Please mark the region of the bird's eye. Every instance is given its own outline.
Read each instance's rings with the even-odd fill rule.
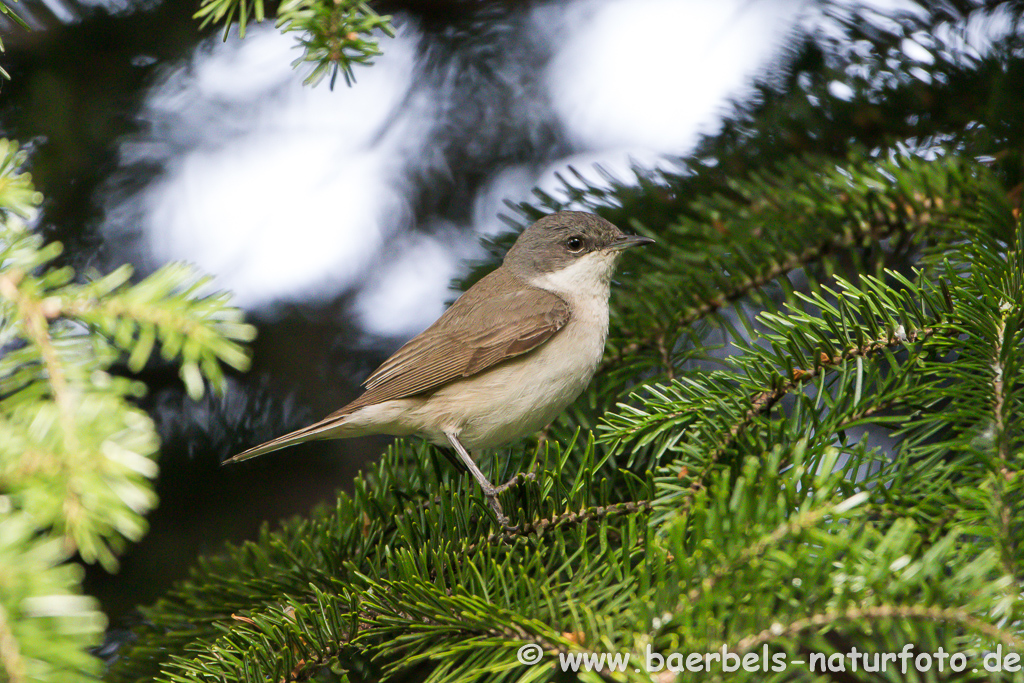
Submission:
[[[584,239],[580,236],[571,236],[566,242],[566,246],[570,252],[577,253],[581,252],[583,249],[585,244]]]

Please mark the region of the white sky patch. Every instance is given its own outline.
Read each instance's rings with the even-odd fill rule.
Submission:
[[[379,268],[374,270],[372,277],[356,299],[355,310],[364,330],[372,334],[396,338],[408,338],[424,330],[443,313],[446,302],[455,298],[457,294],[450,286],[452,279],[466,272],[466,258],[483,255],[477,239],[473,232],[446,225],[431,234],[418,234],[412,239],[397,243],[382,253]]]
[[[143,113],[155,129],[152,135],[123,145],[123,161],[163,163],[166,172],[132,201],[142,201],[141,227],[145,258],[157,264],[174,260],[190,261],[216,277],[215,286],[233,291],[237,305],[252,309],[287,300],[317,301],[335,297],[365,272],[385,240],[411,223],[403,163],[419,155],[429,133],[431,103],[422,98],[406,99],[413,73],[415,37],[407,30],[386,45],[386,54],[371,68],[357,70],[357,87],[302,86],[303,72],[292,69],[294,39],[267,25],[196,56],[192,67],[172,74],[154,90]],[[130,228],[116,225],[119,207],[114,207],[112,233]]]
[[[914,39],[906,38],[901,42],[901,49],[907,57],[923,64],[929,65],[934,64],[935,58],[932,52],[929,48],[932,43],[930,36],[915,34]],[[927,43],[929,47],[926,47],[923,43]]]
[[[149,208],[149,248],[164,261],[183,260],[195,263],[204,271],[217,274],[217,285],[233,290],[235,304],[252,309],[282,299],[315,300],[334,296],[364,271],[385,237],[397,228],[386,216],[402,216],[402,200],[388,182],[378,155],[368,152],[346,154],[343,164],[317,136],[291,136],[284,140],[266,139],[233,145],[213,153],[195,152],[186,158],[169,181],[153,188]]]
[[[537,184],[537,171],[532,167],[525,165],[516,165],[503,168],[489,178],[474,200],[473,215],[474,230],[481,235],[493,236],[508,231],[508,224],[499,218],[499,214],[514,217],[517,213],[504,202],[508,201],[515,204],[532,199],[531,189]]]
[[[570,10],[575,16],[565,24],[566,30],[553,36],[561,43],[547,75],[553,105],[571,138],[581,149],[634,148],[681,154],[692,148],[702,134],[716,132],[728,99],[741,96],[752,83],[752,79],[789,42],[804,2],[780,0],[581,0]]]
[[[40,0],[40,3],[44,6],[61,22],[65,24],[70,24],[75,23],[81,19],[80,14],[66,4],[61,0]],[[111,2],[112,10],[121,9],[116,2]],[[44,23],[40,28],[46,27]],[[88,5],[88,1],[82,3]]]
[[[837,99],[845,101],[849,101],[853,99],[855,95],[855,92],[851,86],[844,82],[835,80],[828,83],[828,91],[831,96]]]

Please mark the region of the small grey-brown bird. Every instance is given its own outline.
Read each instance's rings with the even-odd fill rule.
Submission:
[[[403,346],[364,381],[365,393],[320,421],[243,452],[225,462],[237,462],[310,440],[354,437],[373,434],[418,435],[435,444],[451,446],[475,478],[502,525],[507,524],[497,497],[499,492],[481,472],[468,452],[511,443],[546,426],[586,389],[602,358],[608,330],[610,281],[622,250],[654,241],[647,237],[626,235],[613,224],[593,214],[565,210],[545,217],[526,228],[508,252],[501,266],[477,282],[452,304],[435,323]]]

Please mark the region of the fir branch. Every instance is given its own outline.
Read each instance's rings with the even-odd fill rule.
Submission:
[[[877,401],[872,405],[867,405],[863,409],[852,412],[835,425],[835,431],[841,431],[867,418],[874,416],[879,413],[890,409],[897,405],[898,400],[896,397]]]
[[[524,537],[532,535],[540,536],[549,531],[576,526],[619,516],[649,512],[653,502],[646,500],[625,502],[609,505],[584,508],[579,510],[567,511],[553,517],[535,520],[491,534],[482,543],[469,545],[466,552],[472,552],[484,545],[507,542],[513,537]]]
[[[674,328],[684,328],[737,302],[778,279],[797,269],[819,261],[828,254],[862,244],[865,239],[880,240],[891,236],[898,230],[892,225],[865,225],[859,224],[846,233],[824,235],[819,243],[809,246],[801,253],[790,255],[780,262],[772,263],[762,272],[751,278],[733,283],[731,288],[699,303],[695,306],[686,310],[669,325]],[[669,361],[664,331],[649,337],[643,337],[631,342],[618,351],[605,357],[599,371],[618,365],[628,358],[650,348],[658,350],[667,368],[673,365]],[[923,229],[925,225],[916,225],[916,229]]]
[[[224,293],[203,293],[211,278],[201,276],[190,266],[180,263],[172,263],[162,267],[137,284],[127,285],[133,270],[126,266],[85,285],[71,285],[62,289],[52,298],[55,316],[61,314],[77,320],[108,336],[112,344],[126,354],[129,370],[142,371],[158,341],[165,360],[180,359],[179,374],[190,396],[197,401],[204,392],[203,376],[208,379],[215,392],[223,391],[224,381],[219,362],[243,371],[249,367],[249,357],[240,343],[255,339],[255,328],[243,322],[241,312],[226,305],[230,296]]]
[[[726,430],[719,420],[709,421],[700,432],[716,445],[702,460],[701,472],[693,479],[695,490],[699,490],[701,482],[747,427],[772,410],[785,396],[803,388],[827,372],[836,370],[851,360],[871,357],[885,350],[911,345],[929,338],[942,329],[936,325],[917,328],[907,332],[900,327],[874,340],[851,346],[831,355],[820,351],[810,368],[792,367],[790,378],[786,379],[774,370],[764,373],[776,386],[771,389],[763,389],[741,400],[737,394],[751,378],[727,372],[715,372],[702,378],[704,384],[719,388],[715,401],[723,401],[725,396],[735,398],[737,408],[745,405],[742,411]],[[613,422],[606,416],[610,435],[605,438],[619,443],[651,428],[652,424],[667,425],[692,414],[699,422],[701,406],[693,401],[679,400],[669,402],[667,398],[661,399],[678,408],[658,411],[650,420],[633,420],[621,425]],[[848,416],[847,423],[878,412],[883,407],[876,405],[865,411]],[[620,404],[622,411],[635,410],[624,404]],[[690,429],[694,429],[694,425],[685,425]],[[767,362],[767,357],[757,359]],[[626,416],[624,411],[618,418]],[[648,386],[648,391],[656,391]],[[692,377],[689,382],[696,383]]]
[[[699,584],[688,592],[687,598],[692,604],[703,594],[713,589],[720,580],[741,566],[760,556],[766,551],[789,537],[800,534],[813,527],[831,515],[848,511],[868,498],[867,494],[862,492],[835,504],[830,504],[799,512],[793,517],[786,520],[769,533],[759,538],[752,544],[744,548],[727,562],[722,564]]]
[[[934,335],[940,328],[936,327],[927,327],[900,334],[894,333],[880,338],[863,345],[848,348],[838,355],[830,357],[823,354],[819,357],[820,363],[810,368],[794,368],[793,378],[782,381],[776,388],[755,394],[750,400],[750,407],[741,420],[730,429],[726,438],[712,454],[709,458],[707,467],[711,467],[731,445],[739,434],[758,417],[767,413],[785,396],[795,390],[800,389],[824,371],[835,369],[844,363],[857,358],[867,358],[881,351],[922,341]]]
[[[703,246],[708,253],[699,274],[687,271],[648,275],[640,279],[661,280],[655,289],[664,300],[682,300],[682,315],[678,306],[664,312],[646,332],[633,328],[620,331],[629,341],[607,353],[601,369],[612,369],[652,351],[664,366],[665,350],[675,346],[666,341],[688,326],[781,280],[797,269],[821,264],[828,256],[879,243],[892,238],[929,240],[945,244],[947,230],[979,201],[977,196],[992,192],[992,181],[983,168],[970,168],[955,158],[935,162],[895,155],[886,162],[868,161],[854,152],[842,167],[823,159],[788,160],[778,168],[753,174],[750,178],[730,181],[727,193],[707,199],[701,197],[678,218],[681,225],[658,237],[669,251]],[[645,256],[652,261],[647,270],[663,270],[671,264],[654,253]],[[785,225],[792,234],[765,231],[766,226]]]
[[[329,644],[318,648],[307,648],[297,656],[297,660],[286,676],[278,679],[279,683],[296,683],[310,680],[316,677],[320,670],[336,660],[339,653],[344,645],[349,642],[348,639],[339,639],[333,646]],[[231,613],[231,619],[247,624],[255,630],[259,629],[259,624],[252,618]],[[371,616],[367,615],[359,621],[358,629],[365,629]]]
[[[357,0],[283,0],[278,11],[277,25],[284,32],[297,32],[301,34],[299,41],[304,55],[293,62],[293,67],[305,63],[312,64],[313,69],[303,82],[314,85],[330,74],[332,88],[338,73],[342,74],[347,84],[351,86],[354,81],[353,66],[357,64],[370,65],[374,58],[382,54],[378,46],[377,38],[381,33],[391,38],[396,35],[389,15],[379,16],[367,3]],[[210,2],[223,2],[227,0],[206,0]]]
[[[430,499],[422,502],[410,508],[405,508],[395,516],[394,521],[396,526],[411,514],[421,512],[428,509],[432,506],[437,505],[443,502],[443,496],[435,496]],[[536,481],[536,474],[532,471],[528,472],[520,472],[515,474],[512,479],[497,487],[499,493],[512,489],[528,481]],[[516,529],[509,528],[504,531],[514,533]],[[501,534],[495,534],[496,537]]]
[[[4,567],[0,590],[0,670],[13,680],[79,683],[96,680],[101,663],[90,652],[106,623],[94,600],[80,594],[83,573],[72,557],[115,571],[118,555],[127,542],[141,538],[147,529],[144,514],[156,504],[152,481],[159,470],[154,460],[159,442],[153,421],[130,401],[144,392],[142,384],[109,372],[122,356],[128,356],[129,366],[137,369],[148,360],[157,326],[165,330],[163,351],[175,350],[192,385],[221,381],[220,360],[244,367],[246,357],[236,340],[250,336],[252,328],[240,322],[240,313],[227,307],[225,296],[198,298],[187,282],[199,283],[188,268],[172,267],[134,286],[125,286],[131,271],[127,267],[91,282],[77,283],[73,269],[52,264],[63,248],[59,243],[47,243],[29,227],[40,199],[27,173],[19,172],[25,156],[14,143],[0,139],[0,516],[0,566]],[[173,321],[152,324],[131,321],[117,306],[131,300],[137,319],[171,317]]]
[[[306,85],[319,83],[325,76],[330,75],[332,88],[337,74],[341,73],[350,86],[354,81],[353,66],[357,64],[370,65],[375,57],[381,55],[377,39],[382,34],[391,37],[396,35],[390,16],[377,14],[369,4],[361,0],[283,0],[278,8],[276,26],[284,32],[300,33],[299,42],[304,54],[293,62],[293,66],[310,63],[313,67],[305,81]],[[202,0],[200,7],[192,17],[201,20],[200,27],[220,23],[224,25],[223,38],[227,40],[232,25],[237,21],[239,38],[244,38],[249,21],[260,23],[265,19],[264,0]]]
[[[0,274],[0,294],[15,305],[21,321],[21,327],[38,349],[46,369],[46,379],[60,413],[60,421],[68,451],[74,454],[78,449],[77,436],[74,426],[74,417],[75,407],[68,392],[65,372],[53,345],[49,330],[49,319],[56,317],[53,300],[41,301],[24,293],[19,287],[26,273],[15,267],[8,272]]]

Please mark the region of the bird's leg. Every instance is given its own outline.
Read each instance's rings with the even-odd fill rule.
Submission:
[[[459,440],[457,434],[452,432],[446,432],[445,435],[463,463],[478,483],[489,505],[496,515],[500,525],[505,528],[509,527],[507,518],[504,514],[498,498],[500,490],[494,487],[478,467]]]
[[[460,474],[466,474],[468,470],[466,466],[460,457],[456,455],[453,449],[439,446],[438,450],[441,454],[452,466]]]

